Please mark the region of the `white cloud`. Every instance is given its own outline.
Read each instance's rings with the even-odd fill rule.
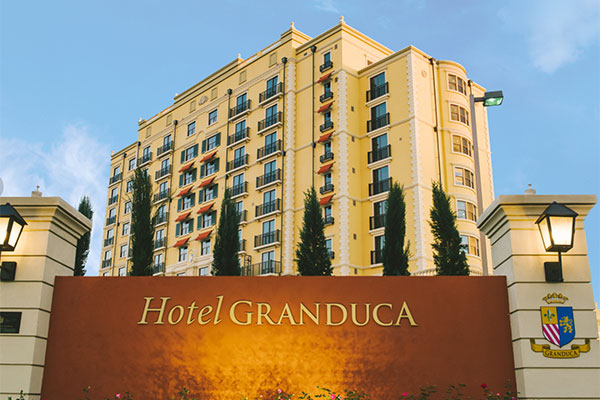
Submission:
[[[29,196],[38,184],[44,197],[59,196],[76,208],[82,196],[86,195],[90,196],[94,211],[93,225],[90,252],[86,267],[88,276],[97,275],[100,257],[102,234],[106,203],[106,191],[109,169],[109,147],[90,135],[86,126],[80,125],[70,125],[65,127],[59,140],[50,146],[37,143],[32,143],[22,139],[0,139],[3,160],[0,175],[4,183],[4,190],[1,196]]]
[[[597,46],[600,35],[600,3],[596,0],[583,0],[571,2],[562,0],[538,0],[530,2],[523,2],[519,1],[510,3],[500,11],[499,16],[507,28],[523,35],[527,43],[532,64],[538,69],[546,73],[550,74],[563,66],[574,62],[589,46]]]
[[[315,0],[314,2],[315,8],[316,8],[322,11],[328,12],[339,13],[338,9],[335,5],[333,0]]]

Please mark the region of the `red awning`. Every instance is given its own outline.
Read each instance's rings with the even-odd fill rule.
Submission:
[[[320,198],[319,204],[321,205],[325,205],[329,203],[333,197],[333,195],[330,195],[325,197],[321,199]]]
[[[324,105],[319,108],[318,111],[320,113],[326,111],[330,108],[333,103],[334,102],[330,102],[330,103]]]
[[[207,161],[211,159],[216,155],[217,151],[216,150],[209,154],[208,154],[201,159],[201,162],[203,162]]]
[[[179,247],[183,246],[188,242],[189,238],[190,237],[183,239],[182,239],[176,242],[174,246],[175,247]]]
[[[203,240],[204,240],[210,236],[212,232],[212,230],[209,230],[209,231],[201,233],[197,236],[196,240],[200,241]]]
[[[214,204],[215,203],[211,203],[211,204],[205,206],[199,209],[198,214],[202,214],[207,212],[207,211],[211,210]]]
[[[325,165],[321,167],[318,171],[319,174],[325,173],[329,171],[332,168],[333,164],[334,163],[330,163],[330,164]]]
[[[192,162],[182,167],[179,171],[179,172],[183,172],[191,168],[194,163],[195,162]]]
[[[192,190],[193,186],[191,186],[185,189],[181,190],[177,196],[180,197],[186,195]]]
[[[187,213],[181,215],[174,221],[179,222],[185,220],[190,216],[191,212],[187,212]]]
[[[318,143],[320,143],[328,141],[333,133],[334,132],[331,132],[321,136],[318,140]]]
[[[208,179],[207,179],[201,183],[199,187],[201,188],[207,186],[211,184],[215,178],[214,176]]]
[[[319,78],[320,79],[316,82],[319,83],[323,82],[329,79],[331,75],[331,72],[327,74]]]

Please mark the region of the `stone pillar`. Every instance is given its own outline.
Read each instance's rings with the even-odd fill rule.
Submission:
[[[503,275],[507,277],[509,305],[517,387],[520,399],[600,399],[600,354],[594,301],[584,226],[584,220],[596,201],[596,195],[500,195],[481,216],[477,225],[490,239],[492,246],[492,261],[494,275]],[[545,251],[539,231],[535,221],[553,201],[563,204],[578,213],[573,249],[562,255],[564,283],[549,283],[545,282],[544,261],[558,261],[558,254]],[[545,338],[543,330],[542,306],[547,316],[556,312],[555,307],[561,307],[567,315],[572,307],[572,319],[564,319],[553,326],[560,330],[560,341],[557,346]],[[569,322],[574,322],[574,338],[569,338]],[[553,327],[551,323],[546,325],[547,331]]]
[[[86,232],[90,231],[92,224],[89,220],[59,197],[0,197],[0,204],[10,203],[27,222],[14,252],[2,252],[0,261],[12,261],[17,263],[15,281],[0,281],[0,312],[21,312],[20,328],[18,333],[0,333],[0,398],[5,399],[11,396],[16,399],[22,389],[26,398],[38,400],[40,397],[53,290],[55,276],[72,276],[73,272],[77,240]]]

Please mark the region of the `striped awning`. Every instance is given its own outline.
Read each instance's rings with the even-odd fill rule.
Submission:
[[[193,186],[191,186],[185,189],[181,190],[177,196],[180,197],[186,195],[192,190]]]
[[[319,137],[321,138],[318,139],[318,143],[322,143],[328,141],[332,135],[333,134],[333,130],[332,132],[330,132]]]
[[[328,110],[331,107],[333,103],[333,101],[322,106],[318,109],[318,112],[321,113]]]
[[[180,172],[184,172],[189,169],[193,166],[194,162],[192,162],[182,167],[179,171]]]
[[[207,161],[211,159],[216,155],[217,151],[216,150],[204,156],[201,160],[201,162],[203,162]]]
[[[189,238],[190,237],[179,240],[175,243],[174,247],[179,247],[183,246],[188,242]]]
[[[208,230],[210,231],[204,232],[199,234],[196,238],[197,241],[201,241],[204,240],[210,236],[212,232],[212,230]]]
[[[185,220],[190,216],[191,212],[187,212],[187,213],[181,215],[174,221],[179,222]]]
[[[210,178],[205,180],[200,184],[199,188],[205,187],[211,184],[215,178],[214,176]]]
[[[322,205],[326,205],[330,203],[332,198],[333,198],[333,195],[330,195],[325,197],[321,199],[320,198],[319,204]]]
[[[209,204],[199,209],[198,214],[202,214],[207,212],[207,211],[211,210],[214,205],[214,203]]]
[[[331,75],[331,72],[327,74],[322,76],[322,78],[321,76],[317,82],[318,83],[324,82],[325,81],[329,79]]]
[[[332,163],[325,165],[321,167],[318,171],[319,174],[322,174],[327,172],[330,171],[333,165],[333,163]]]

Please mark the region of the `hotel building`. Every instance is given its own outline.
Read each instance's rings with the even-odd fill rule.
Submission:
[[[343,17],[337,25],[313,39],[291,26],[277,41],[247,59],[237,58],[192,87],[176,95],[171,106],[148,119],[140,120],[137,141],[112,155],[100,275],[125,275],[130,266],[129,258],[132,175],[137,166],[147,170],[153,183],[154,265],[156,275],[211,275],[212,251],[221,201],[226,187],[231,190],[242,217],[239,234],[241,243],[240,257],[243,275],[296,274],[295,253],[302,223],[304,192],[313,184],[322,205],[328,247],[335,275],[376,275],[382,273],[381,250],[384,243],[384,227],[387,194],[393,180],[404,186],[407,205],[407,237],[411,247],[410,270],[414,275],[434,275],[429,218],[432,182],[439,180],[452,201],[472,274],[482,274],[490,248],[480,235],[474,220],[494,200],[487,114],[480,102],[474,107],[479,143],[475,148],[468,95],[483,96],[485,89],[468,79],[465,69],[455,62],[438,60],[411,46],[395,52],[344,23]]]

